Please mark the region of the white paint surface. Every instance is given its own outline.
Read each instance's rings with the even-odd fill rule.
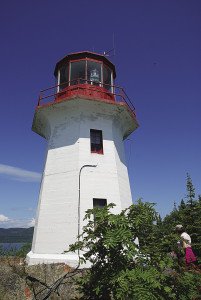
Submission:
[[[42,108],[36,111],[33,126],[33,130],[45,137],[48,141],[47,157],[42,180],[32,246],[32,250],[27,257],[27,263],[32,264],[58,262],[65,262],[74,267],[78,260],[78,256],[72,253],[63,254],[64,250],[68,250],[68,246],[76,241],[78,229],[78,198],[79,192],[78,188],[80,167],[87,164],[98,166],[95,168],[86,167],[81,172],[80,204],[81,227],[82,229],[84,216],[86,210],[93,207],[93,198],[100,198],[107,199],[107,203],[116,203],[113,213],[118,213],[123,209],[132,204],[132,200],[127,169],[125,159],[123,138],[133,131],[137,126],[131,115],[125,107],[96,101],[75,98],[70,100],[55,104],[51,106]],[[103,136],[103,155],[91,153],[90,148],[90,129],[102,130]]]

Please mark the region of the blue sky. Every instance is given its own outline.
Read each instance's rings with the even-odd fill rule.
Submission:
[[[31,131],[32,120],[40,89],[46,88],[54,84],[53,70],[57,61],[70,52],[86,50],[102,53],[112,48],[112,36],[115,35],[116,56],[110,58],[116,66],[117,72],[116,84],[123,86],[134,104],[140,126],[125,143],[131,185],[134,201],[140,197],[144,200],[157,203],[156,209],[163,216],[171,211],[174,202],[179,203],[186,193],[185,188],[186,171],[191,175],[197,194],[201,194],[201,141],[200,137],[201,125],[200,119],[201,111],[201,0],[148,0],[124,1],[60,0],[22,1],[5,1],[1,3],[0,18],[0,35],[1,39],[0,56],[1,105],[0,132],[0,227],[19,227],[33,224],[38,198],[41,172],[43,168],[46,148],[46,141]]]

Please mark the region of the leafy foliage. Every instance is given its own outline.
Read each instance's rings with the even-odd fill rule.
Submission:
[[[16,256],[23,258],[25,258],[27,254],[31,249],[31,243],[27,243],[25,244],[17,251]]]
[[[152,203],[143,203],[140,199],[137,204],[131,206],[118,214],[110,213],[115,204],[111,204],[101,209],[97,208],[87,211],[85,218],[88,223],[83,229],[79,242],[70,246],[70,251],[80,250],[82,254],[81,259],[82,263],[91,262],[91,268],[84,272],[84,276],[78,279],[79,289],[83,295],[82,299],[96,300],[101,299],[107,300],[111,299],[134,299],[138,300],[173,299],[183,300],[188,299],[199,299],[201,280],[200,272],[195,270],[186,271],[185,267],[180,266],[177,260],[174,256],[168,255],[169,248],[174,247],[178,238],[174,233],[165,236],[163,229],[163,223],[159,216],[156,212]],[[139,239],[139,245],[135,243],[137,236]],[[94,214],[96,221],[94,224]],[[171,247],[169,243],[173,243]]]
[[[191,178],[189,174],[187,174],[186,183],[186,192],[187,190],[186,202],[182,199],[177,209],[172,211],[171,213],[164,218],[163,223],[163,229],[164,233],[168,235],[174,228],[176,224],[182,224],[187,232],[189,233],[192,239],[192,245],[193,249],[196,253],[198,258],[201,263],[201,199],[199,195],[196,200],[195,191]]]

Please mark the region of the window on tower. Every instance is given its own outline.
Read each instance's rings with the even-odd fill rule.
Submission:
[[[109,91],[110,92],[112,92],[113,89],[112,84],[112,75],[111,71],[108,67],[104,65],[103,68],[103,87]]]
[[[59,71],[60,71],[59,76],[60,80],[59,81],[59,90],[61,90],[65,89],[68,85],[68,65],[65,65],[61,67]]]
[[[93,198],[93,208],[104,208],[107,204],[107,200],[105,199]],[[94,222],[96,226],[96,216],[94,213]]]
[[[103,144],[102,131],[100,130],[91,129],[90,132],[90,137],[91,149],[91,153],[103,154]]]
[[[86,65],[86,61],[84,60],[79,60],[81,61],[71,62],[70,67],[70,85],[74,85],[82,83],[85,83],[85,79]]]
[[[93,198],[93,208],[102,208],[107,205],[107,200],[105,199]]]

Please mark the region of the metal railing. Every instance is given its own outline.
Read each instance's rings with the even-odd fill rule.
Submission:
[[[58,85],[52,86],[46,89],[40,91],[38,103],[38,107],[48,105],[61,100],[69,98],[73,95],[89,96],[108,100],[116,102],[122,102],[126,103],[133,113],[135,114],[135,108],[132,102],[122,87],[114,85],[104,84],[100,82],[96,82],[88,80],[82,78],[78,78]]]

